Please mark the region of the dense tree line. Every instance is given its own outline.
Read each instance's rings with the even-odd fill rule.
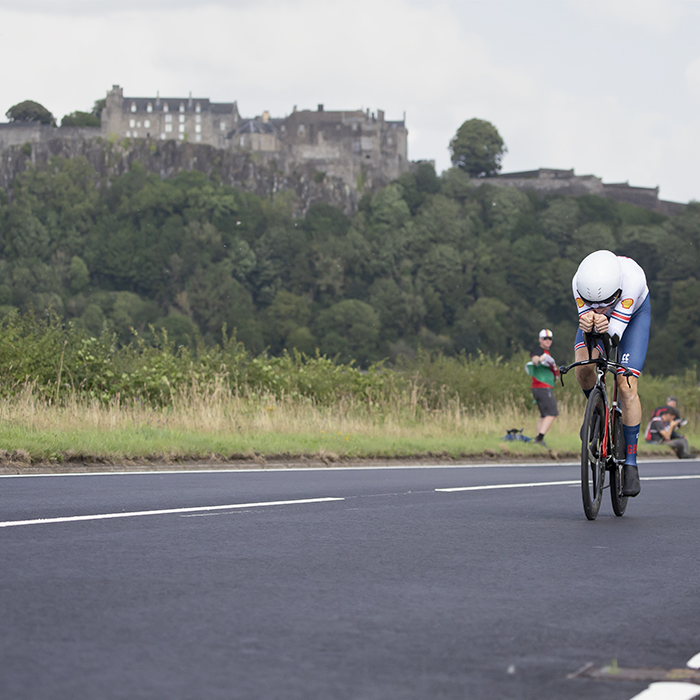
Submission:
[[[655,213],[593,196],[548,198],[478,183],[457,167],[439,176],[427,163],[378,192],[364,195],[357,213],[349,217],[331,205],[314,205],[302,219],[294,217],[294,193],[282,192],[267,200],[218,184],[199,172],[185,172],[165,181],[138,165],[111,183],[101,183],[85,159],[54,159],[48,170],[28,170],[14,180],[11,198],[0,189],[0,315],[15,309],[43,314],[50,309],[96,336],[105,327],[115,330],[123,345],[132,341],[134,332],[148,336],[150,327],[164,327],[178,344],[189,344],[199,335],[209,344],[221,341],[224,326],[255,353],[267,348],[274,356],[291,347],[312,355],[316,351],[364,366],[375,360],[413,354],[420,347],[453,353],[510,355],[531,345],[540,327],[554,328],[554,356],[563,361],[571,354],[576,314],[570,281],[581,258],[602,247],[636,258],[646,270],[651,287],[653,323],[648,369],[656,373],[679,372],[700,358],[700,204],[691,204],[683,215],[669,219]]]

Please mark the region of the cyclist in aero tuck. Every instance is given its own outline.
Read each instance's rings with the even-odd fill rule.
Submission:
[[[647,353],[651,316],[649,292],[644,271],[633,259],[620,256],[606,250],[599,250],[586,257],[581,263],[572,281],[572,287],[579,313],[579,326],[575,342],[575,360],[580,362],[589,358],[583,334],[595,330],[599,333],[608,334],[614,343],[618,343],[618,362],[628,368],[633,376],[621,376],[625,370],[619,368],[617,378],[626,448],[623,483],[623,496],[636,496],[641,492],[637,464],[637,447],[642,413],[637,387],[637,379],[641,373]],[[587,398],[595,384],[595,365],[576,367],[576,377]],[[600,355],[603,347],[593,349],[593,358]]]

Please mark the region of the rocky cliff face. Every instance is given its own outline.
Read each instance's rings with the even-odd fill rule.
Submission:
[[[148,171],[156,173],[163,178],[171,177],[181,171],[198,170],[217,181],[263,197],[271,197],[284,190],[292,190],[296,196],[296,213],[303,216],[313,203],[326,203],[334,205],[349,213],[355,209],[362,192],[358,187],[352,187],[339,178],[329,176],[315,165],[292,162],[284,153],[259,153],[231,152],[217,149],[211,146],[186,142],[138,140],[123,139],[119,141],[106,140],[101,137],[89,137],[85,128],[72,135],[10,145],[5,143],[0,155],[0,185],[12,197],[12,184],[16,176],[30,167],[45,168],[53,156],[66,158],[85,157],[95,170],[100,180],[108,185],[111,179],[128,171],[133,163],[140,162]],[[387,183],[371,183],[380,186]]]

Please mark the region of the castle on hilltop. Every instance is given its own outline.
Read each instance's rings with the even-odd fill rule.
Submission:
[[[272,164],[285,175],[292,175],[301,168],[319,182],[326,179],[341,183],[349,193],[381,187],[409,170],[405,117],[400,121],[387,121],[383,110],[326,111],[321,103],[315,111],[294,109],[288,116],[276,118],[266,112],[254,118],[242,118],[236,102],[218,103],[205,98],[179,97],[125,97],[121,87],[115,84],[107,94],[100,127],[55,127],[37,124],[0,124],[0,153],[8,148],[60,140],[67,142],[101,138],[109,141],[135,144],[141,141],[164,144],[188,144],[213,147],[229,154],[254,157],[255,162]]]
[[[30,164],[41,167],[53,156],[74,157],[84,155],[101,175],[109,177],[128,170],[135,159],[164,178],[183,170],[197,169],[237,187],[268,196],[285,189],[296,192],[301,214],[313,203],[324,201],[353,212],[363,192],[376,190],[418,166],[408,160],[405,117],[400,121],[387,121],[383,110],[326,111],[321,103],[316,110],[294,110],[286,117],[273,117],[266,111],[254,118],[242,118],[236,102],[216,103],[207,98],[177,97],[125,97],[122,88],[115,84],[107,94],[100,127],[56,127],[35,123],[0,123],[0,187],[8,188],[19,173]],[[574,171],[542,168],[534,171],[511,173],[471,181],[474,186],[484,184],[572,196],[593,194],[670,215],[681,212],[685,205],[658,199],[658,188],[631,187],[628,183],[605,183],[594,175],[575,176]],[[113,150],[109,160],[103,155],[105,145]]]

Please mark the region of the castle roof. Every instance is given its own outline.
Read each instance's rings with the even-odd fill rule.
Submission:
[[[152,111],[162,111],[166,103],[170,112],[179,111],[180,105],[184,105],[185,112],[195,112],[198,104],[201,112],[210,112],[213,114],[231,114],[237,112],[237,103],[212,103],[208,98],[174,97],[151,97],[147,98],[139,97],[124,97],[122,104],[122,110],[127,112],[132,110],[132,105],[136,105],[136,111],[145,111],[150,103]]]
[[[250,120],[245,120],[232,132],[235,134],[251,133],[268,134],[279,136],[279,129],[270,121],[264,121],[260,119],[248,119]]]

